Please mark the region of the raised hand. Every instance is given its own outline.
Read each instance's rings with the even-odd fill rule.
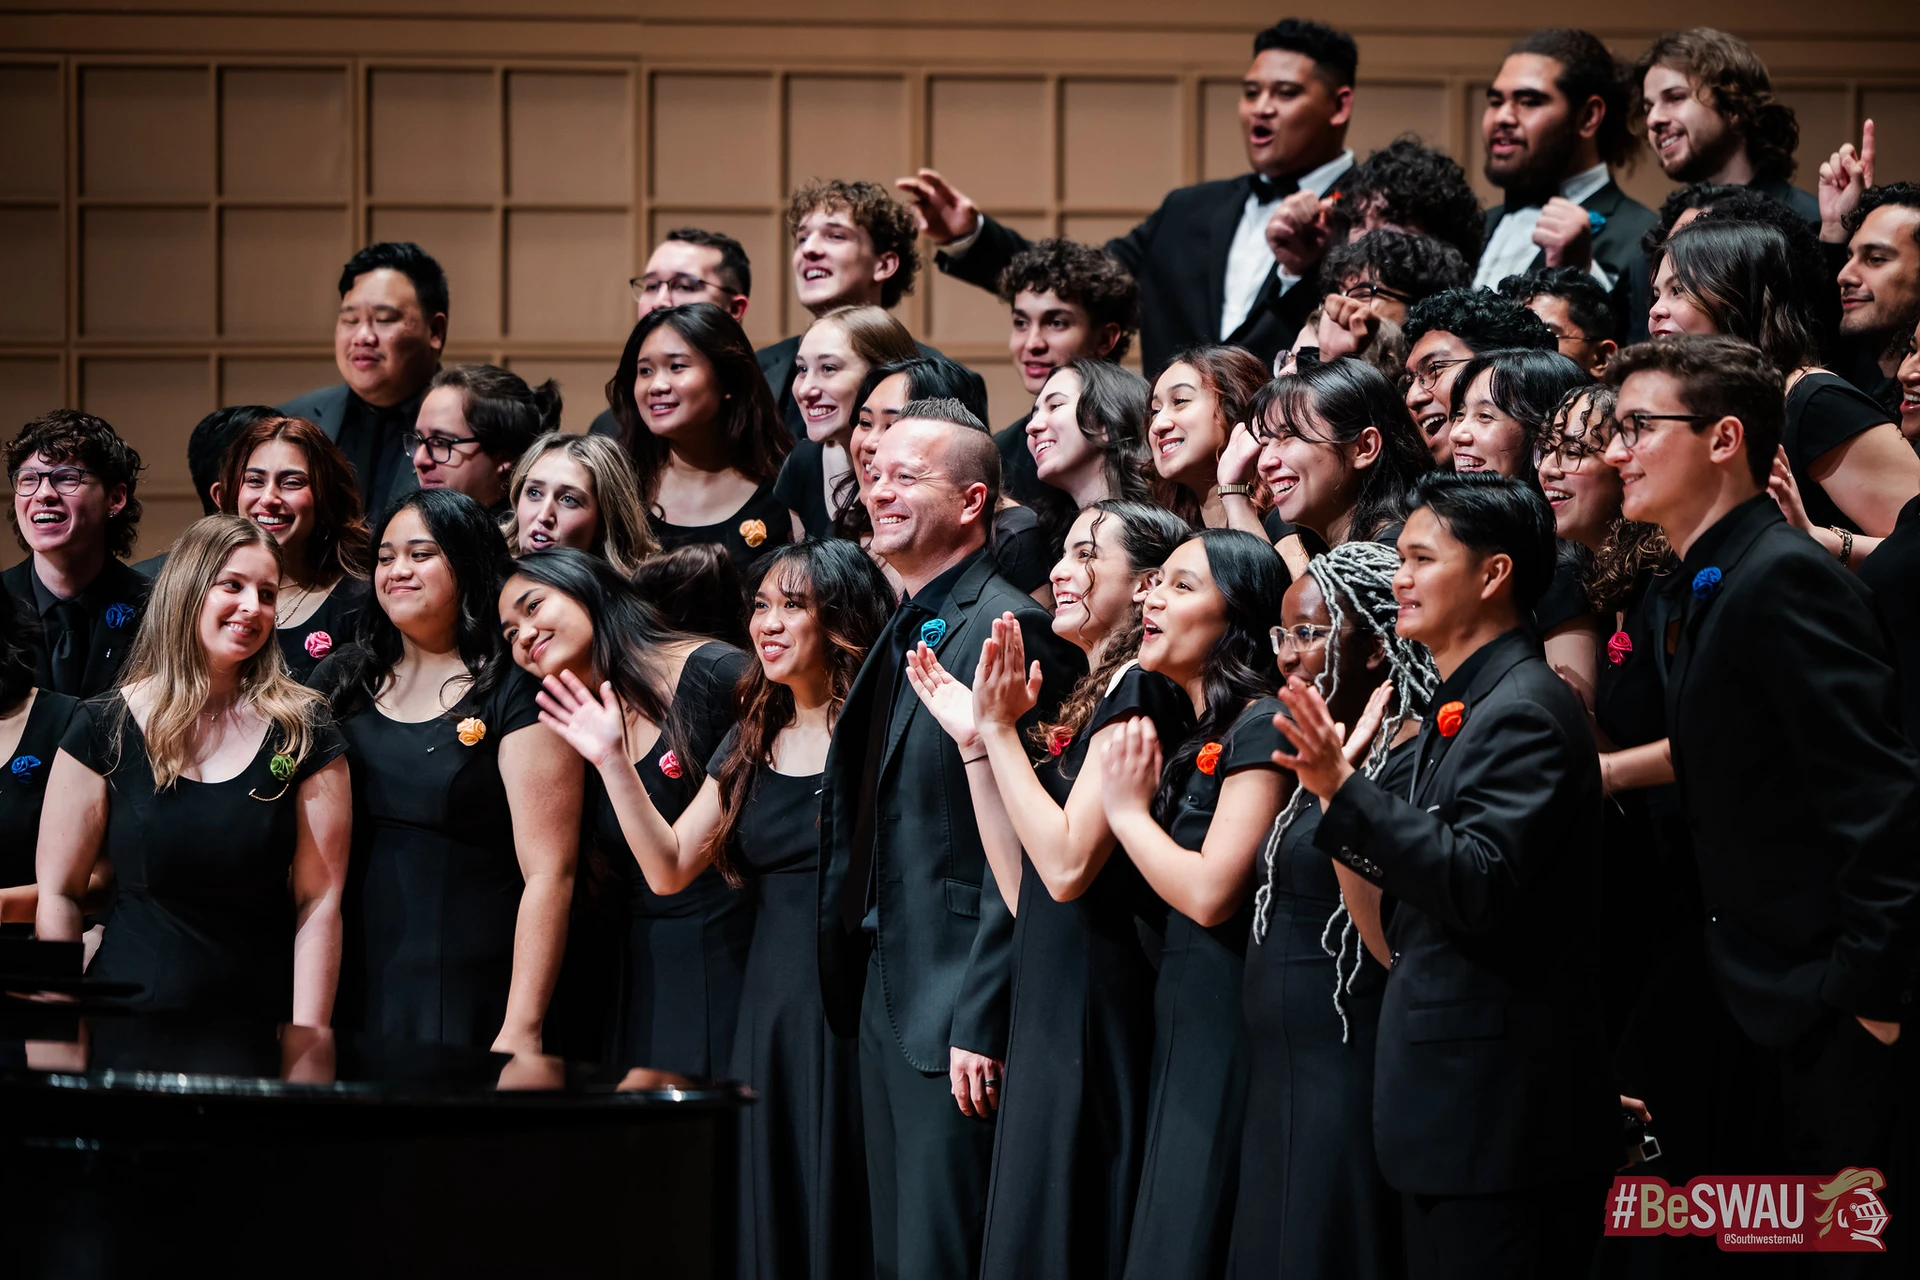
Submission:
[[[1813,527],[1798,490],[1784,446],[1779,446],[1776,452],[1768,482],[1768,492],[1776,502],[1788,524],[1803,531],[1812,532]]]
[[[1326,361],[1356,354],[1371,345],[1378,335],[1379,319],[1370,302],[1330,293],[1323,298],[1321,319],[1317,338],[1321,360]]]
[[[1305,277],[1326,252],[1331,235],[1326,216],[1333,206],[1333,200],[1324,200],[1311,191],[1301,190],[1284,198],[1269,219],[1266,230],[1269,246],[1281,270],[1294,277]]]
[[[1024,656],[1024,641],[1018,624],[1011,612],[1006,612],[992,623],[992,634],[983,644],[972,692],[972,716],[979,726],[1012,727],[1037,704],[1041,683],[1041,668],[1037,660],[1029,668]]]
[[[1117,822],[1122,815],[1148,813],[1162,770],[1162,755],[1157,733],[1150,718],[1140,715],[1120,725],[1108,743],[1104,755],[1101,796],[1110,823]]]
[[[621,703],[610,682],[603,683],[598,697],[568,670],[544,678],[542,688],[536,695],[541,722],[555,732],[596,769],[615,763],[631,763],[624,758],[625,716]]]
[[[1350,765],[1359,768],[1373,745],[1373,741],[1384,721],[1387,707],[1393,695],[1393,683],[1388,679],[1374,690],[1343,747],[1343,754]],[[1284,728],[1276,716],[1276,727]]]
[[[922,167],[915,176],[896,180],[896,185],[908,198],[908,206],[921,233],[936,244],[944,245],[971,234],[979,225],[979,211],[971,199],[951,186],[937,170]]]
[[[1217,464],[1217,482],[1221,485],[1251,483],[1256,477],[1258,460],[1263,446],[1246,422],[1235,423]]]
[[[1347,756],[1344,727],[1334,722],[1318,690],[1298,676],[1293,676],[1279,692],[1279,698],[1292,714],[1292,721],[1285,726],[1287,737],[1296,746],[1294,755],[1277,750],[1270,754],[1273,763],[1293,772],[1301,785],[1321,800],[1324,808],[1356,769]]]
[[[1591,264],[1593,248],[1591,219],[1586,208],[1562,197],[1553,197],[1544,205],[1532,239],[1544,252],[1547,267],[1570,265],[1585,268]]]
[[[973,692],[949,673],[926,644],[920,641],[907,655],[907,679],[924,706],[965,755],[977,748],[978,740],[973,701]]]
[[[1845,143],[1820,166],[1817,192],[1821,221],[1820,239],[1832,243],[1844,243],[1847,238],[1842,222],[1858,204],[1865,189],[1875,184],[1875,125],[1871,119],[1863,123],[1861,145],[1857,153],[1851,143]]]

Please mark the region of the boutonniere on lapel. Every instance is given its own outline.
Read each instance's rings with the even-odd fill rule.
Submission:
[[[1435,727],[1442,737],[1449,739],[1457,735],[1463,725],[1466,708],[1462,701],[1451,701],[1441,706],[1435,713]]]
[[[934,618],[923,623],[919,632],[921,641],[931,648],[936,648],[947,632],[948,624],[944,619]]]
[[[123,629],[134,621],[137,616],[137,610],[131,605],[121,601],[108,606],[103,613],[103,617],[109,628],[116,630]]]
[[[308,633],[304,640],[304,650],[313,659],[321,659],[331,652],[333,644],[330,634],[323,630],[316,630]]]
[[[676,780],[682,777],[683,770],[676,753],[669,749],[657,759],[657,764],[662,774],[670,779]]]
[[[1623,630],[1618,630],[1607,640],[1607,651],[1609,662],[1614,665],[1621,665],[1634,649],[1630,636]]]
[[[1223,744],[1219,742],[1208,742],[1202,746],[1196,757],[1196,767],[1203,773],[1212,777],[1216,772],[1223,749]]]
[[[743,520],[739,526],[739,531],[748,548],[757,548],[767,540],[768,534],[766,523],[758,519]]]
[[[1718,567],[1709,566],[1700,570],[1692,579],[1691,590],[1695,599],[1703,601],[1709,600],[1717,593],[1723,578],[1722,572]]]
[[[16,781],[24,784],[32,782],[42,765],[41,759],[30,754],[22,754],[17,756],[10,762],[9,771]]]
[[[471,747],[481,742],[486,734],[486,727],[481,719],[473,716],[460,721],[456,727],[458,740],[464,745]]]
[[[271,796],[260,796],[255,788],[249,792],[249,797],[266,802],[272,802],[284,795],[289,787],[297,769],[297,763],[293,756],[285,752],[279,752],[272,756],[269,762],[269,771],[274,779],[281,784],[280,789]]]

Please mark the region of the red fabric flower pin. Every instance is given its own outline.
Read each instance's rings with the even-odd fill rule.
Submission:
[[[1223,748],[1220,742],[1207,742],[1200,750],[1196,759],[1196,765],[1201,772],[1209,776],[1215,775]]]
[[[1634,649],[1630,636],[1623,630],[1615,632],[1606,643],[1609,661],[1614,665],[1621,665]]]
[[[682,768],[675,751],[669,750],[658,758],[657,764],[663,775],[670,779],[679,779],[682,775]]]
[[[1438,708],[1435,717],[1436,728],[1443,737],[1450,738],[1458,733],[1464,720],[1465,706],[1463,702],[1451,701]]]
[[[1072,743],[1074,735],[1063,727],[1056,727],[1049,733],[1047,743],[1050,756],[1057,757],[1063,754],[1064,750]]]
[[[304,639],[304,648],[308,655],[316,659],[325,657],[333,649],[333,642],[330,634],[322,630],[316,630],[309,633]]]

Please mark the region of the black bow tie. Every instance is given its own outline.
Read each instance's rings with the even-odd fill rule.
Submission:
[[[1259,203],[1267,203],[1280,199],[1297,191],[1299,187],[1297,179],[1292,177],[1284,177],[1277,179],[1270,179],[1258,173],[1254,173],[1251,177],[1251,192]]]

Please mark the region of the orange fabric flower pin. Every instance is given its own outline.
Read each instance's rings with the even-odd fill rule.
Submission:
[[[483,721],[476,717],[468,717],[457,724],[457,736],[463,745],[472,746],[477,745],[486,735],[486,727]]]
[[[760,519],[749,519],[742,522],[739,527],[739,531],[743,539],[750,548],[756,548],[766,541],[768,535],[766,524]]]
[[[1201,772],[1209,776],[1215,774],[1223,748],[1220,742],[1207,742],[1200,750],[1196,758],[1196,765]]]
[[[1446,738],[1451,738],[1459,732],[1464,720],[1465,704],[1459,701],[1453,701],[1440,706],[1435,715],[1435,725],[1441,735]]]

